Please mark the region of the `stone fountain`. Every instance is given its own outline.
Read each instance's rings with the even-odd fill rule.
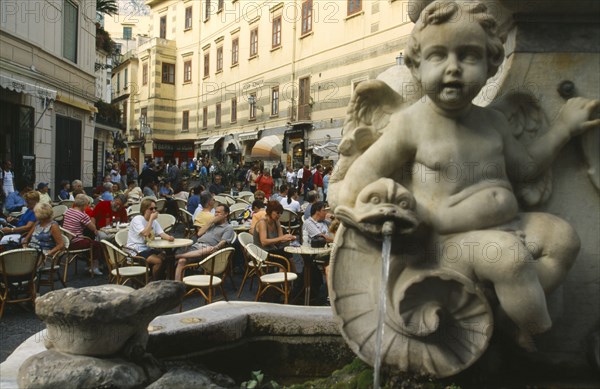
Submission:
[[[177,315],[162,316],[151,321],[147,346],[145,329],[123,337],[117,353],[136,360],[130,371],[144,382],[155,376],[151,359],[144,358],[146,350],[165,360],[195,355],[205,363],[218,354],[224,359],[233,344],[284,344],[278,351],[289,356],[300,338],[313,355],[324,354],[341,362],[347,354],[340,333],[354,353],[373,366],[378,353],[387,370],[445,377],[468,373],[471,368],[494,370],[485,361],[491,353],[506,361],[494,368],[504,374],[515,359],[527,374],[539,366],[561,377],[571,371],[583,377],[596,377],[600,368],[600,219],[600,173],[598,111],[600,84],[600,3],[585,0],[446,2],[410,1],[409,13],[417,25],[409,46],[404,52],[408,67],[394,67],[375,80],[361,83],[352,99],[329,196],[343,227],[337,232],[329,282],[333,313],[327,308],[283,307],[250,303],[219,303]],[[75,346],[61,344],[51,326],[43,335],[50,352],[32,338],[2,365],[2,387],[15,385],[17,367],[34,352],[79,354]],[[389,282],[381,284],[383,224],[393,225]],[[376,328],[382,288],[386,306],[381,343],[377,343]],[[435,72],[448,60],[454,61],[443,77]],[[40,357],[32,357],[27,366],[40,366]],[[29,373],[28,382],[36,382],[38,373]],[[292,367],[301,372],[307,365],[300,362]],[[146,329],[150,315],[139,322]],[[499,347],[507,339],[514,347]],[[81,333],[92,339],[89,329]]]
[[[445,377],[463,372],[482,358],[494,336],[511,341],[516,348],[503,357],[547,366],[573,368],[588,375],[600,369],[599,358],[599,212],[600,42],[599,3],[588,1],[558,1],[536,2],[491,0],[483,1],[411,1],[410,14],[416,25],[403,55],[408,69],[394,69],[359,85],[351,101],[339,148],[340,158],[330,182],[329,199],[343,225],[336,237],[329,282],[333,310],[341,325],[341,331],[354,353],[372,366],[380,354],[384,365],[393,370]],[[393,225],[389,282],[381,284],[383,225]],[[386,303],[382,341],[377,341],[377,315]],[[519,349],[531,353],[523,357]]]

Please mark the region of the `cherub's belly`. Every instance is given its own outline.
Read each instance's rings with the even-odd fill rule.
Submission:
[[[500,185],[481,185],[468,188],[459,193],[439,202],[429,210],[430,220],[433,226],[438,232],[443,234],[461,232],[492,227],[505,223],[514,219],[518,212],[518,204],[510,185],[500,183]]]

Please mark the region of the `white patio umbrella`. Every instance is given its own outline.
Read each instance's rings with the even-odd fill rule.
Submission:
[[[330,141],[322,145],[316,146],[313,147],[313,154],[314,154],[323,158],[331,157],[337,155],[338,153],[338,143]]]
[[[251,154],[251,158],[268,159],[277,159],[281,157],[282,149],[282,142],[277,135],[269,135],[258,140],[252,149]]]

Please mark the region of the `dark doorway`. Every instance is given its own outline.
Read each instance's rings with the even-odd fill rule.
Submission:
[[[25,184],[34,186],[35,176],[35,158],[33,154],[34,114],[34,108],[2,101],[0,105],[0,161],[8,160],[12,161],[15,180],[15,184],[19,189]],[[2,93],[12,94],[2,89]]]
[[[60,186],[61,180],[67,180],[71,182],[75,179],[81,179],[82,165],[81,159],[82,139],[82,121],[56,115],[56,146],[55,169],[55,183],[52,187],[53,193],[57,193],[56,191]]]

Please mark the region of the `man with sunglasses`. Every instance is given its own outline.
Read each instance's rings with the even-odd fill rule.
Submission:
[[[215,209],[215,216],[201,228],[198,232],[199,237],[196,243],[191,246],[191,250],[185,253],[176,255],[177,265],[175,273],[175,280],[181,281],[183,269],[189,260],[197,260],[225,247],[229,243],[233,240],[235,233],[232,226],[228,223],[229,209],[228,205],[218,205]]]

